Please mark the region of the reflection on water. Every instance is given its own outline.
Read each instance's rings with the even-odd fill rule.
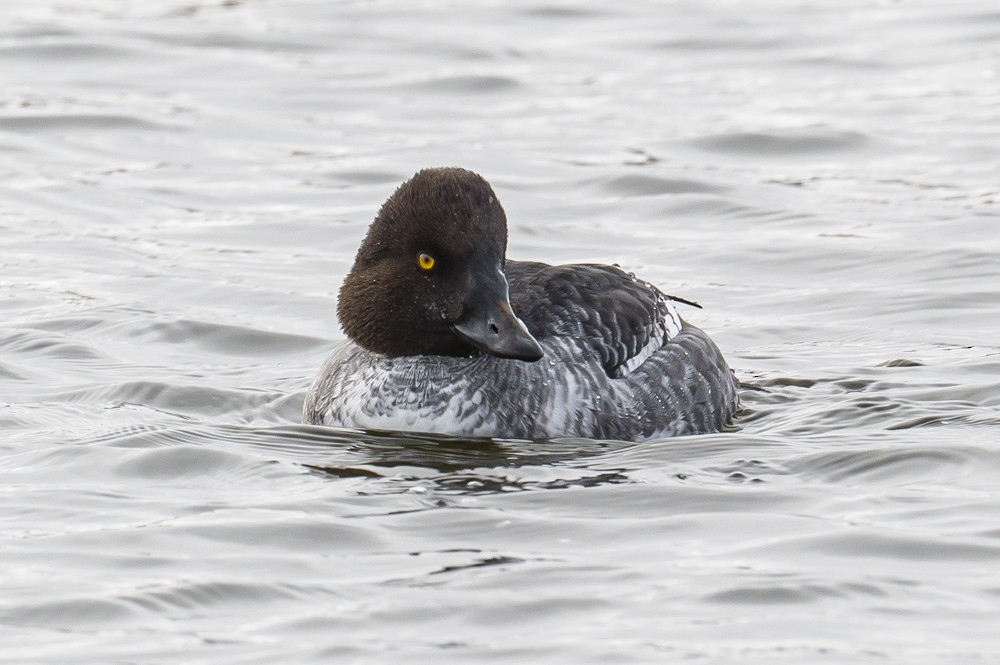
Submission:
[[[624,469],[592,470],[586,463],[593,458],[634,444],[573,439],[546,441],[511,441],[433,436],[416,436],[402,432],[378,437],[375,433],[355,432],[346,452],[358,461],[350,465],[305,463],[307,467],[329,478],[369,477],[390,479],[387,491],[432,491],[447,494],[485,494],[535,489],[561,489],[571,487],[594,487],[602,484],[631,482]],[[538,477],[538,473],[544,470],[545,477]]]
[[[617,3],[414,6],[405,3],[9,1],[0,46],[0,432],[0,663],[498,662],[983,663],[1000,659],[997,633],[1000,388],[996,141],[998,15],[991,3]],[[509,216],[512,258],[616,263],[703,307],[689,317],[712,334],[745,385],[740,416],[727,433],[648,442],[479,440],[317,428],[298,424],[305,388],[340,334],[335,315],[338,286],[379,203],[415,170],[456,164],[480,171],[495,186]]]

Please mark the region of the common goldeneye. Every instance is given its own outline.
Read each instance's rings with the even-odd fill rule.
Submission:
[[[569,437],[632,440],[717,431],[731,418],[738,405],[737,382],[717,347],[703,331],[681,319],[672,297],[612,265],[554,265],[505,259],[507,232],[506,215],[490,185],[480,175],[461,168],[433,168],[420,171],[402,185],[383,203],[340,290],[338,316],[349,339],[333,351],[306,394],[303,417],[306,424],[522,439]]]

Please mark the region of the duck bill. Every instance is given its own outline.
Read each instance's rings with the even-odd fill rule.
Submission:
[[[452,326],[458,336],[474,347],[484,352],[498,357],[530,361],[538,361],[544,354],[539,344],[527,329],[524,324],[513,312],[509,301],[508,284],[501,273],[499,283],[492,288],[480,289],[472,289],[471,302],[467,302],[461,319]]]

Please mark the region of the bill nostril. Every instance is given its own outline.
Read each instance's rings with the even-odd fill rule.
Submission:
[[[494,334],[499,334],[500,330],[497,324],[493,322],[489,322],[489,327],[490,331]]]

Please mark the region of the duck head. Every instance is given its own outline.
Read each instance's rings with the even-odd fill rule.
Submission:
[[[361,245],[352,268],[340,290],[338,313],[345,334],[365,349],[388,356],[430,355],[467,356],[478,351],[505,358],[534,361],[542,357],[542,348],[512,310],[504,267],[507,236],[506,215],[490,185],[479,175],[461,168],[436,168],[422,170],[400,186],[381,207]]]

